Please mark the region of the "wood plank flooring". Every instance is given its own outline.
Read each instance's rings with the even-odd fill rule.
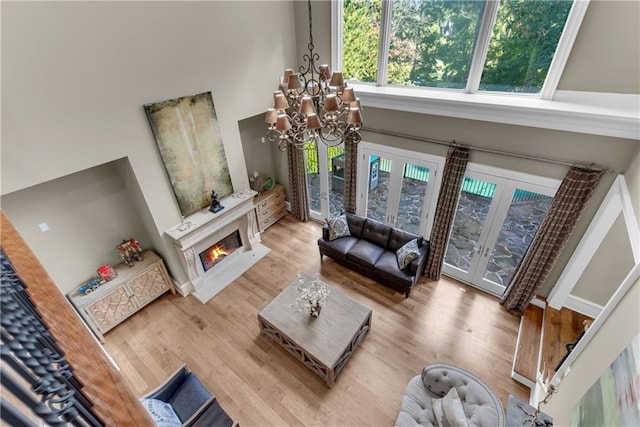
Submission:
[[[478,375],[496,392],[505,406],[509,394],[528,401],[528,388],[509,378],[520,319],[502,308],[496,298],[446,278],[436,282],[422,278],[408,299],[396,292],[339,265],[326,256],[321,263],[316,241],[321,235],[320,225],[312,222],[301,223],[287,216],[262,234],[264,244],[272,249],[268,255],[205,305],[192,298],[166,294],[106,335],[106,349],[118,364],[133,390],[140,395],[157,386],[184,361],[217,397],[225,410],[243,426],[321,425],[326,426],[393,426],[406,383],[427,364],[439,362],[454,364]],[[257,314],[277,293],[294,279],[298,271],[319,272],[322,279],[373,310],[372,328],[338,377],[332,388],[268,338],[259,334]]]
[[[543,308],[530,304],[525,310],[522,319],[522,323],[514,367],[515,373],[529,380],[532,385],[535,384],[538,370],[538,359],[541,342],[544,312]]]

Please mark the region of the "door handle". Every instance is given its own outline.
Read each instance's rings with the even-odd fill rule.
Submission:
[[[485,249],[484,257],[487,257],[489,253],[489,249],[490,249],[488,245]]]

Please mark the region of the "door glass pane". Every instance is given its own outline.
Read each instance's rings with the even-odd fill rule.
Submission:
[[[421,219],[423,218],[422,213],[429,175],[429,168],[406,163],[404,169],[396,226],[401,229],[414,234],[419,234]]]
[[[327,153],[328,157],[328,166],[330,169],[329,173],[330,177],[329,188],[329,215],[334,216],[340,214],[344,209],[344,189],[345,167],[345,152],[343,147],[328,147]]]
[[[310,210],[318,214],[321,214],[321,198],[320,181],[318,157],[318,150],[316,144],[313,142],[306,142],[304,146],[304,155],[307,179],[307,183],[310,205]]]
[[[441,1],[417,0],[394,0],[393,4],[391,33],[387,77],[387,82],[391,84],[465,89],[477,33],[484,8],[484,2],[476,1],[445,0]]]
[[[512,92],[539,93],[542,87],[573,2],[565,0],[501,0],[480,84],[480,90]]]
[[[381,19],[381,0],[345,0],[343,11],[343,71],[345,79],[352,79],[364,82],[376,82],[377,74],[378,51]]]
[[[478,245],[478,241],[490,207],[496,187],[496,184],[477,179],[465,177],[456,212],[445,257],[445,263],[467,272],[471,264],[471,260]]]
[[[547,212],[554,197],[517,189],[508,210],[496,243],[493,248],[489,262],[483,276],[486,279],[504,286],[508,285],[517,267],[528,248],[532,240]]]
[[[367,212],[367,217],[383,222],[386,222],[387,207],[389,178],[391,165],[391,160],[373,155],[369,155],[368,191]]]

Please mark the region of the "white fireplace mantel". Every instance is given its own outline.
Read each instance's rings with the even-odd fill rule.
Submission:
[[[189,282],[179,286],[178,289],[184,296],[192,292],[204,304],[269,252],[269,249],[260,243],[260,235],[257,228],[253,199],[257,193],[252,190],[246,190],[241,193],[232,195],[221,199],[220,203],[224,208],[220,212],[214,213],[205,208],[185,218],[182,223],[168,229],[164,233],[172,239],[181,261],[189,277]],[[199,253],[235,230],[239,231],[242,243],[242,247],[210,270],[205,271],[200,264]]]

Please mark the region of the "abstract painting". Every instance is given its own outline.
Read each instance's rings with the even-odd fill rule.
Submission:
[[[232,194],[233,190],[220,130],[211,92],[199,94],[161,102],[143,105],[183,217],[187,216],[211,204],[211,194],[214,190],[220,198]]]
[[[571,421],[571,426],[640,426],[640,335],[637,335],[631,342],[604,372],[601,376],[591,387],[573,409]]]

